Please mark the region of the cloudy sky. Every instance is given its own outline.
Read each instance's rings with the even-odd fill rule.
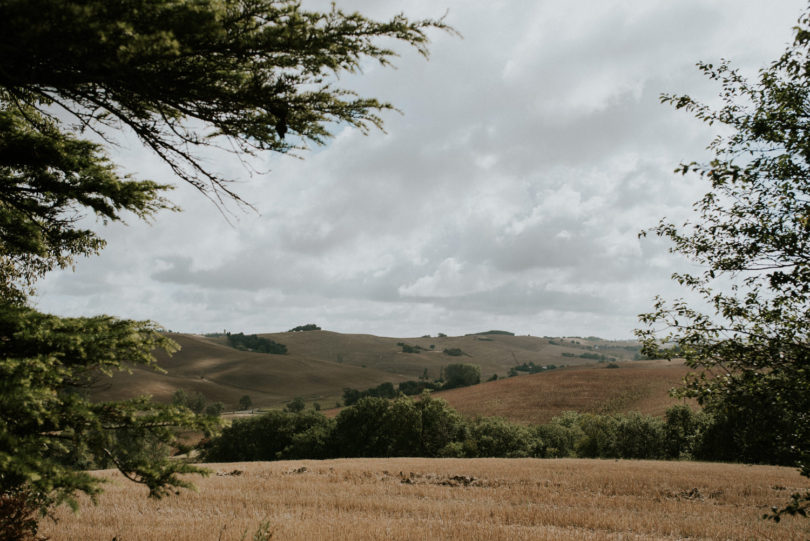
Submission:
[[[661,92],[687,93],[712,103],[718,89],[698,73],[694,63],[728,58],[751,74],[779,55],[791,38],[791,29],[805,4],[797,0],[576,0],[404,0],[397,2],[343,1],[338,6],[383,19],[401,11],[414,18],[446,16],[464,39],[434,31],[429,62],[405,49],[392,70],[369,63],[360,76],[341,78],[341,84],[395,104],[404,114],[385,114],[386,132],[367,135],[339,126],[331,143],[296,157],[263,155],[250,172],[233,155],[211,154],[205,160],[239,182],[236,189],[258,212],[237,212],[228,223],[211,203],[187,186],[178,185],[171,196],[185,211],[159,215],[153,224],[96,225],[110,244],[100,256],[78,261],[74,271],[55,272],[39,283],[38,308],[63,315],[110,314],[159,322],[168,329],[187,332],[277,332],[311,321],[333,331],[405,337],[442,332],[453,335],[498,328],[533,335],[592,335],[627,339],[656,294],[671,298],[683,294],[668,278],[673,270],[690,266],[667,252],[667,244],[654,238],[638,239],[638,230],[655,225],[660,218],[683,219],[704,188],[696,180],[672,174],[679,162],[703,159],[712,131],[684,113],[658,103]],[[141,177],[173,182],[166,168],[132,137],[122,136],[112,154],[123,170]]]

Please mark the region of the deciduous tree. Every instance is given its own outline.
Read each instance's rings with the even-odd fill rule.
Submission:
[[[672,251],[682,254],[705,269],[700,274],[674,274],[675,281],[699,294],[711,308],[707,313],[680,299],[670,304],[659,297],[653,312],[640,316],[647,327],[639,331],[647,354],[666,354],[673,343],[697,374],[688,381],[681,394],[697,398],[725,428],[726,444],[737,459],[798,465],[806,477],[810,474],[810,117],[810,11],[800,18],[794,41],[779,59],[760,71],[755,81],[749,81],[727,62],[716,65],[699,63],[700,70],[721,86],[722,105],[715,109],[684,95],[665,95],[662,99],[708,123],[725,128],[709,147],[715,156],[707,163],[685,163],[676,170],[683,174],[695,174],[709,182],[710,190],[694,205],[695,218],[679,225],[663,220],[652,232],[673,242]],[[790,505],[772,514],[777,520],[782,513],[807,514],[810,493],[795,495]]]

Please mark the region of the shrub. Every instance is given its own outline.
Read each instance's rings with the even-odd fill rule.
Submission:
[[[381,398],[367,396],[359,399],[354,405],[341,411],[336,420],[335,431],[333,439],[337,455],[343,457],[374,457],[387,456],[391,441],[386,419],[390,405],[389,401]]]
[[[244,395],[240,398],[239,403],[239,408],[242,410],[247,410],[252,408],[252,400],[250,396],[248,395]]]
[[[289,412],[296,413],[303,411],[305,408],[305,403],[302,397],[295,397],[294,399],[285,405],[285,410]]]
[[[473,385],[480,383],[480,377],[481,373],[479,365],[460,363],[447,365],[444,369],[444,373],[445,381],[444,388],[448,389]]]
[[[419,401],[415,405],[420,418],[421,429],[419,435],[418,456],[425,456],[429,457],[440,456],[445,448],[455,442],[463,439],[465,432],[465,425],[461,416],[442,399],[432,398],[426,390]]]
[[[604,415],[583,414],[579,416],[578,423],[585,436],[575,444],[576,456],[587,458],[618,458],[618,453],[616,446],[618,423],[616,418]]]
[[[275,410],[262,415],[245,419],[237,419],[218,436],[211,439],[203,450],[203,460],[211,462],[225,462],[312,458],[313,459],[327,458],[331,456],[331,444],[330,439],[334,422],[321,414],[310,410],[298,413]]]
[[[420,394],[425,390],[435,390],[441,388],[441,385],[439,384],[424,380],[418,381],[409,380],[409,381],[400,382],[397,387],[398,391],[406,395],[411,396]]]
[[[245,335],[241,332],[236,334],[227,333],[227,337],[228,345],[236,349],[271,354],[287,354],[287,348],[285,345],[266,338],[260,337],[254,334],[250,335]]]
[[[657,459],[664,458],[666,454],[666,443],[664,423],[660,418],[643,415],[637,412],[633,412],[617,417],[618,424],[616,436],[615,451],[620,458],[643,459]]]
[[[480,418],[469,423],[468,428],[469,432],[464,446],[468,457],[524,457],[533,456],[542,452],[542,443],[538,441],[535,435],[526,427],[512,423],[500,418]]]
[[[315,324],[312,323],[304,325],[295,327],[289,330],[288,332],[301,332],[321,330],[321,328]]]

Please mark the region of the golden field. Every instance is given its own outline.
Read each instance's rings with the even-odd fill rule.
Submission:
[[[669,390],[679,386],[690,369],[681,361],[656,360],[623,362],[618,369],[609,369],[602,365],[564,368],[537,374],[520,376],[473,386],[432,393],[435,397],[442,398],[466,417],[499,416],[514,422],[529,424],[544,424],[563,411],[576,411],[582,413],[614,414],[635,411],[648,415],[663,416],[668,408],[682,402],[670,395]],[[689,401],[693,408],[697,404]]]
[[[273,540],[487,540],[604,540],[697,539],[805,540],[810,538],[810,520],[789,518],[778,524],[759,518],[771,506],[784,502],[791,492],[807,486],[809,481],[790,468],[685,462],[631,461],[564,459],[422,459],[406,458],[211,464],[212,476],[195,480],[199,490],[156,501],[145,498],[146,490],[107,470],[97,474],[110,480],[97,508],[83,501],[80,516],[60,508],[57,524],[45,519],[42,532],[56,540],[174,540],[178,541],[223,540],[251,539],[262,522],[268,522]]]

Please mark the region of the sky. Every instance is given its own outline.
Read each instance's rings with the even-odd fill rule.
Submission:
[[[184,210],[159,214],[150,224],[129,218],[126,225],[91,223],[109,243],[100,255],[77,260],[74,268],[50,273],[39,283],[35,306],[44,311],[72,317],[105,314],[151,320],[177,332],[280,332],[310,322],[332,331],[390,336],[457,335],[495,329],[539,336],[598,336],[614,339],[632,338],[640,313],[650,310],[656,294],[672,300],[686,293],[669,278],[675,270],[697,270],[680,256],[669,254],[666,241],[637,233],[665,218],[679,223],[690,216],[691,206],[707,189],[698,179],[673,174],[678,163],[705,160],[713,129],[659,101],[661,93],[686,93],[708,103],[717,103],[718,87],[697,70],[695,62],[728,59],[750,76],[780,55],[792,38],[792,28],[806,3],[796,0],[576,0],[403,0],[398,2],[338,1],[338,7],[383,20],[401,12],[412,18],[442,17],[464,37],[432,31],[429,60],[402,46],[393,70],[366,61],[360,74],[341,77],[336,83],[395,105],[402,113],[384,113],[385,131],[362,132],[338,125],[329,144],[293,156],[262,154],[246,167],[236,155],[211,152],[203,160],[237,182],[234,189],[257,210],[232,209],[228,218],[198,192],[173,178],[170,171],[130,134],[120,133],[110,154],[126,173],[176,185],[169,197]],[[311,1],[305,7],[328,9],[328,3]]]

